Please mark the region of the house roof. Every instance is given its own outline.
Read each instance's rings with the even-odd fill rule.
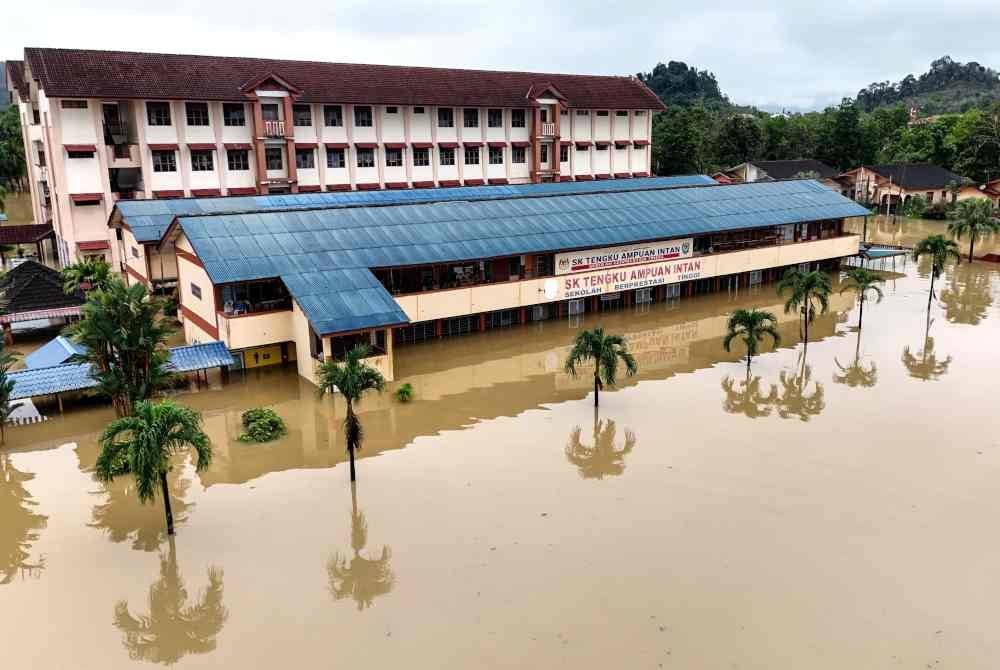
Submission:
[[[528,106],[528,91],[541,80],[558,89],[570,107],[635,109],[665,109],[661,100],[635,77],[556,74],[281,60],[254,58],[41,48],[25,48],[25,61],[49,97],[153,98],[208,100],[244,100],[243,86],[271,75],[301,90],[301,101],[338,103],[520,107]]]
[[[832,178],[837,176],[838,172],[834,167],[815,159],[800,159],[796,160],[752,161],[753,165],[762,170],[771,178],[775,180],[781,180],[799,178],[808,173],[815,173],[818,178]]]
[[[80,307],[85,301],[81,293],[67,295],[63,290],[63,282],[58,271],[31,260],[26,260],[7,272],[0,281],[0,291],[4,292],[9,303],[1,310],[0,314],[9,314],[74,307]]]
[[[65,363],[73,356],[83,354],[87,349],[64,336],[58,336],[25,357],[24,361],[26,368],[44,368]]]
[[[960,184],[965,180],[962,176],[944,168],[935,165],[922,163],[902,163],[887,165],[874,165],[866,166],[869,170],[886,179],[891,179],[893,183],[907,189],[940,188],[946,188],[954,182]]]
[[[205,214],[234,213],[415,203],[466,200],[484,200],[628,190],[639,190],[715,184],[712,179],[704,175],[680,176],[580,182],[554,182],[534,184],[365,191],[305,193],[258,196],[241,196],[118,201],[109,219],[109,225],[116,225],[120,222],[127,226],[140,243],[158,243],[175,217]]]
[[[8,77],[8,86],[9,90],[16,91],[23,101],[28,99],[29,93],[24,74],[24,62],[20,60],[8,60],[5,67]]]
[[[203,343],[171,348],[167,364],[167,368],[173,372],[180,373],[226,366],[232,366],[234,363],[232,355],[223,342],[219,341]]]
[[[23,244],[33,244],[50,237],[54,237],[54,232],[51,224],[24,224],[20,225],[12,225],[0,226],[0,245]]]
[[[868,210],[814,181],[795,181],[567,195],[496,200],[181,217],[177,221],[214,284],[280,277],[315,329],[322,334],[406,323],[408,318],[368,268],[431,264],[582,248],[596,248],[646,240],[669,239],[695,234],[864,215]]]

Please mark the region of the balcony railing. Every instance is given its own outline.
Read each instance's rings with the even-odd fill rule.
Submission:
[[[548,123],[541,123],[541,135],[547,137],[555,135],[555,124],[550,122]]]
[[[264,120],[264,133],[265,137],[285,137],[285,122],[282,120]]]

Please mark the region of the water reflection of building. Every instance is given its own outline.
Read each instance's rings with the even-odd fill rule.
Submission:
[[[33,510],[38,505],[25,486],[35,475],[15,469],[10,454],[0,453],[0,585],[10,583],[17,576],[38,576],[44,568],[44,558],[31,556],[32,543],[39,539],[39,531],[46,527],[48,517]]]

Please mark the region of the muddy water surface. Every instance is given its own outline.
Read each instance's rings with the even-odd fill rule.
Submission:
[[[795,322],[782,314],[783,346],[756,359],[749,382],[738,353],[720,348],[726,314],[737,306],[781,307],[770,285],[750,294],[701,296],[639,313],[632,310],[405,347],[397,350],[397,375],[416,389],[415,401],[402,406],[385,395],[362,403],[367,439],[353,498],[338,433],[343,405],[322,400],[290,370],[267,370],[179,397],[204,413],[217,455],[210,469],[197,474],[187,458],[178,459],[170,478],[179,531],[174,542],[165,540],[161,506],[140,506],[127,479],[106,487],[92,480],[97,435],[111,413],[82,406],[40,425],[12,429],[0,454],[0,623],[9,667],[129,668],[143,662],[181,667],[469,667],[884,668],[993,668],[1000,653],[1000,542],[993,531],[1000,502],[1000,436],[996,433],[1000,268],[980,262],[948,270],[926,325],[927,267],[901,262],[885,285],[885,300],[866,307],[862,332],[849,294],[835,297],[804,357]],[[640,375],[603,396],[595,417],[588,379],[564,375],[560,367],[576,327],[598,324],[628,336],[640,362]],[[240,410],[259,404],[273,405],[290,424],[290,435],[268,446],[237,443]]]

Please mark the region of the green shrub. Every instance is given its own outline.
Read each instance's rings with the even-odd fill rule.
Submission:
[[[912,218],[923,218],[928,208],[928,201],[922,196],[917,195],[910,198],[902,208],[902,213],[906,216]]]
[[[238,440],[242,442],[269,442],[287,433],[286,425],[281,418],[274,410],[267,408],[253,408],[244,412],[241,417],[245,432],[238,436]]]
[[[404,383],[396,389],[394,394],[396,399],[400,402],[405,403],[410,401],[413,397],[414,391],[412,385],[409,383]]]

